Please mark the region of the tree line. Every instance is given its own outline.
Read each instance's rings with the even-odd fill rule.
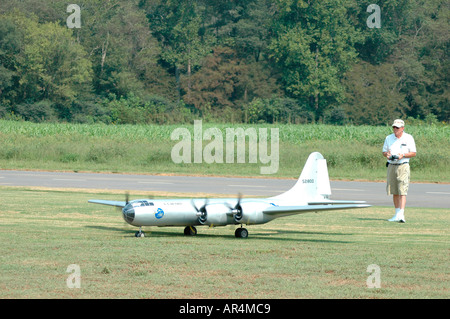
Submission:
[[[0,118],[48,121],[123,123],[170,123],[187,122],[199,117],[206,120],[253,123],[314,123],[383,125],[398,117],[448,122],[450,113],[448,85],[449,67],[449,3],[444,0],[320,0],[129,0],[77,0],[81,22],[80,27],[68,28],[67,2],[27,0],[18,1],[0,0]],[[368,19],[371,14],[368,8],[374,2],[379,8],[379,27],[369,27]]]

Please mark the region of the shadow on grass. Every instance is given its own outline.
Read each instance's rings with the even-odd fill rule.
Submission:
[[[245,241],[255,239],[278,241],[307,242],[326,243],[341,243],[345,244],[352,243],[351,241],[333,240],[324,239],[323,236],[350,236],[353,234],[343,233],[311,232],[284,230],[269,230],[270,234],[262,233],[259,231],[251,232],[251,228],[249,228],[249,237],[245,239],[236,238],[234,234],[234,229],[230,229],[230,234],[215,234],[202,232],[201,228],[199,226],[197,235],[194,237],[201,238],[221,238],[227,240],[243,240]],[[175,228],[162,230],[144,229],[143,230],[147,238],[158,237],[187,237],[183,232],[182,226],[175,230]],[[116,227],[96,226],[84,226],[88,228],[106,231],[113,231],[128,235],[125,237],[134,237],[134,235],[138,229],[129,229]],[[309,238],[301,238],[306,235],[319,237],[317,239]]]

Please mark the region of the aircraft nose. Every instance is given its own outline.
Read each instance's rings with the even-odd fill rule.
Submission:
[[[122,209],[123,217],[126,222],[131,224],[133,221],[135,217],[135,212],[134,208],[131,203],[129,204],[128,204]]]

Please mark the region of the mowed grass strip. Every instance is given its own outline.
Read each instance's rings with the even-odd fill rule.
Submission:
[[[368,209],[305,214],[279,219],[267,224],[248,226],[249,238],[242,241],[234,237],[234,226],[216,228],[198,227],[197,237],[184,237],[182,227],[170,228],[144,227],[146,238],[134,238],[136,229],[122,221],[120,212],[110,207],[88,204],[87,199],[123,199],[123,194],[52,191],[0,187],[2,209],[0,213],[0,297],[7,298],[276,298],[449,298],[449,224],[448,211],[444,209],[407,208],[407,224],[390,223],[385,220],[392,216],[392,208],[372,207]],[[79,265],[81,273],[81,288],[68,289],[66,281],[70,274],[65,271],[70,264]],[[380,288],[367,288],[367,278],[372,274],[366,269],[373,264],[380,266]],[[132,198],[141,198],[144,194],[134,194]]]

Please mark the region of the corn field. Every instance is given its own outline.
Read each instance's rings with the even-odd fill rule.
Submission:
[[[186,128],[194,137],[194,125],[122,125],[49,123],[39,123],[8,121],[0,120],[0,169],[44,169],[115,172],[202,174],[227,175],[258,175],[257,165],[248,163],[236,165],[212,164],[175,164],[171,159],[171,150],[178,141],[170,138],[176,128]],[[318,124],[297,125],[285,124],[262,125],[201,123],[202,133],[211,128],[218,129],[224,136],[227,128],[257,129],[268,128],[278,129],[279,139],[280,168],[275,177],[297,177],[309,153],[313,151],[320,151],[328,161],[331,178],[381,180],[385,178],[384,159],[380,154],[385,137],[393,132],[389,126],[337,126]],[[414,136],[418,150],[417,157],[411,160],[411,166],[418,180],[449,182],[450,176],[448,172],[450,153],[450,130],[448,125],[441,126],[433,125],[406,126],[405,131]],[[203,147],[210,142],[203,139]]]

